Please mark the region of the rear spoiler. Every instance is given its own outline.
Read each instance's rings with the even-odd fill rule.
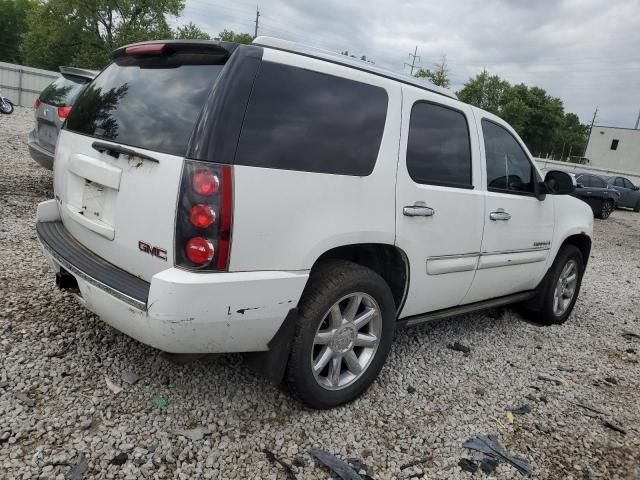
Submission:
[[[238,43],[210,40],[156,40],[131,44],[119,48],[113,51],[111,57],[115,60],[120,59],[127,56],[139,58],[154,56],[169,56],[178,53],[213,56],[219,58],[220,63],[224,63],[238,46]]]
[[[87,79],[92,80],[98,75],[99,71],[79,68],[74,67],[60,66],[59,70],[63,76],[69,75],[71,76],[82,77]]]

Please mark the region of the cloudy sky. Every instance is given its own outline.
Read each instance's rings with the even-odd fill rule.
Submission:
[[[382,67],[407,72],[408,54],[418,47],[419,65],[428,69],[445,54],[450,68],[453,87],[457,91],[469,79],[485,68],[510,82],[542,87],[564,101],[566,111],[577,113],[584,124],[590,122],[595,108],[599,107],[596,124],[633,128],[640,108],[640,0],[409,0],[403,1],[381,0],[353,2],[345,0],[306,1],[260,0],[260,34],[279,37],[335,51],[346,50],[359,56],[364,54]],[[249,0],[186,0],[186,9],[179,23],[193,22],[213,36],[224,29],[253,33],[256,3]]]

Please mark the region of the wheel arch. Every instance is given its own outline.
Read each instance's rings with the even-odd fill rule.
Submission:
[[[344,245],[332,248],[321,254],[315,261],[311,269],[312,274],[316,267],[325,261],[337,259],[351,261],[371,269],[380,275],[388,285],[393,295],[397,314],[401,311],[407,295],[410,277],[409,262],[406,253],[397,246],[383,243],[362,243]]]
[[[587,234],[583,233],[579,233],[571,235],[564,239],[558,251],[558,252],[566,245],[573,245],[579,249],[583,257],[584,263],[585,268],[590,257],[590,253],[592,245],[592,240]]]

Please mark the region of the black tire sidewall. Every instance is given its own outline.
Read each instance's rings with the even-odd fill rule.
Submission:
[[[351,262],[335,261],[326,265],[313,275],[300,303],[298,323],[292,344],[287,370],[287,382],[292,393],[306,405],[318,409],[326,409],[354,400],[370,386],[378,375],[383,366],[392,344],[395,330],[395,306],[392,294],[385,281],[374,271]],[[357,292],[363,292],[374,298],[380,308],[382,319],[382,338],[374,357],[362,376],[351,385],[343,389],[332,391],[325,389],[317,383],[311,368],[311,352],[316,331],[323,318],[336,301],[345,296]]]
[[[576,247],[572,245],[565,245],[559,252],[549,273],[548,283],[545,294],[543,307],[540,313],[544,324],[561,324],[567,321],[572,312],[579,295],[585,268],[584,261],[581,251]],[[553,307],[555,289],[561,272],[567,262],[572,259],[577,261],[578,269],[578,276],[575,293],[572,300],[564,314],[559,317],[554,314]]]

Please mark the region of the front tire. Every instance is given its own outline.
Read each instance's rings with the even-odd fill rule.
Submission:
[[[2,105],[0,105],[0,113],[7,114],[7,115],[13,113],[14,109],[14,107],[12,103],[9,100],[2,102]]]
[[[639,199],[635,206],[633,210],[633,211],[637,213],[640,212],[640,201]]]
[[[318,409],[326,409],[352,401],[365,391],[377,377],[388,355],[393,339],[395,328],[395,303],[391,292],[385,281],[373,270],[351,262],[336,260],[321,265],[313,271],[299,305],[299,317],[291,348],[287,369],[286,382],[290,392],[307,406]]]
[[[565,245],[558,253],[543,285],[541,309],[532,318],[539,323],[546,325],[562,324],[566,322],[572,311],[579,294],[585,267],[584,261],[581,251],[573,245]]]

